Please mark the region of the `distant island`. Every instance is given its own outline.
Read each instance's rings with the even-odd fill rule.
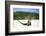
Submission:
[[[39,19],[39,13],[35,13],[29,12],[19,11],[15,11],[17,12],[13,12],[14,21],[15,20],[20,20],[31,19]],[[35,11],[34,10],[34,12],[35,12]]]

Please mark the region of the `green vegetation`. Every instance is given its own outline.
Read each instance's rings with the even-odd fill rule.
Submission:
[[[14,18],[14,20],[17,19],[15,20],[27,19],[39,19],[39,14],[38,13],[26,12],[21,11],[17,11],[13,13],[14,15],[13,14]]]

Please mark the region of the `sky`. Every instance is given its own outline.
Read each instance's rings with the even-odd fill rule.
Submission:
[[[39,9],[33,8],[15,8],[14,7],[13,12],[19,11],[30,12],[35,13],[39,13]]]

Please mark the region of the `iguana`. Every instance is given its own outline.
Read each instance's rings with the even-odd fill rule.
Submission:
[[[23,23],[18,20],[17,21],[24,25],[28,25],[27,26],[31,25],[31,23],[29,19],[27,23]]]

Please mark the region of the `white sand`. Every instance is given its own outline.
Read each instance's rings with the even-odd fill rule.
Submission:
[[[15,19],[13,23],[15,24],[12,24],[12,27],[11,30],[12,28],[11,32],[16,32],[27,31],[35,31],[42,30],[42,26],[40,24],[39,20],[31,20],[31,25],[27,26],[28,25],[22,25],[21,23],[16,20]],[[21,21],[23,23],[27,23],[28,20],[18,20]]]

